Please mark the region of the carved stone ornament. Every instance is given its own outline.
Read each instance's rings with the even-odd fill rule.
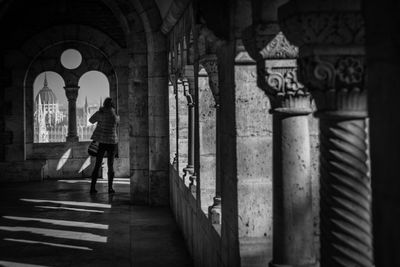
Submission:
[[[208,75],[209,83],[209,85],[215,99],[219,94],[219,84],[218,67],[217,56],[214,54],[210,54],[204,56],[200,58],[200,62],[205,69]]]
[[[261,88],[264,88],[271,101],[272,107],[274,109],[292,109],[292,112],[311,113],[311,104],[310,95],[307,91],[303,84],[300,83],[297,78],[297,67],[293,67],[289,68],[266,68],[264,73],[258,75],[265,78],[262,82]]]
[[[299,61],[302,79],[308,87],[313,89],[312,93],[316,101],[317,107],[319,111],[335,111],[350,112],[355,116],[366,116],[367,105],[366,94],[364,87],[364,71],[365,61],[363,57],[359,56],[345,56],[312,56],[300,59]]]
[[[295,46],[289,43],[289,42],[282,32],[280,32],[259,52],[264,59],[294,59],[298,57],[298,47]]]
[[[339,116],[356,117],[367,117],[367,109],[366,92],[364,91],[365,69],[364,51],[365,33],[364,20],[361,13],[357,8],[362,8],[358,1],[351,1],[337,0],[341,3],[332,2],[325,3],[340,6],[338,10],[330,11],[320,8],[318,1],[306,0],[307,2],[293,1],[280,8],[280,24],[284,33],[292,43],[299,46],[302,52],[299,61],[299,78],[310,90],[316,102],[317,107],[320,112],[336,112]]]

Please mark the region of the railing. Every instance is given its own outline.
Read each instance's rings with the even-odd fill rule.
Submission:
[[[184,182],[177,169],[177,163],[175,160],[170,167],[170,204],[176,220],[182,232],[189,250],[194,260],[196,267],[209,266],[222,266],[222,259],[220,225],[213,225],[206,215],[188,187]]]
[[[42,132],[36,131],[35,130],[34,137],[34,142],[37,143],[48,143],[61,142],[65,142],[68,132],[68,127],[65,125],[62,125],[58,126],[53,126],[46,129],[47,130]],[[94,130],[96,126],[97,125],[90,125],[86,126],[78,126],[77,128],[77,132],[79,139],[79,141],[89,141]]]

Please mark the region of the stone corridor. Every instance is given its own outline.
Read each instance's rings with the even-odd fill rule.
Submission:
[[[252,267],[400,267],[400,176],[398,168],[400,157],[400,119],[398,110],[400,95],[400,5],[394,0],[61,0],[0,0],[0,185],[0,264],[7,266],[26,264],[37,266],[140,266]],[[104,99],[111,97],[116,115],[120,117],[116,133],[118,154],[111,169],[103,165],[101,177],[125,177],[116,180],[117,195],[109,196],[105,187],[92,199],[88,193],[88,178],[92,175],[95,159],[87,154],[94,125],[89,118],[104,108]]]
[[[129,179],[118,178],[115,182],[116,195],[109,195],[106,191],[106,186],[99,188],[99,193],[94,196],[88,195],[89,185],[89,180],[81,179],[57,180],[19,184],[12,183],[4,184],[0,187],[0,266],[11,267],[53,267],[58,266],[69,267],[84,266],[109,267],[141,266],[158,267],[166,266],[187,267],[192,266],[192,261],[185,246],[181,235],[169,209],[164,207],[133,206],[129,204]],[[107,180],[99,180],[100,185],[106,185]]]

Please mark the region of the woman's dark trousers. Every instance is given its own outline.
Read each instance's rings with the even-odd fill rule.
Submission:
[[[99,172],[99,170],[101,166],[105,152],[107,152],[107,156],[108,176],[108,186],[109,192],[112,191],[112,185],[114,177],[114,167],[113,167],[116,149],[116,144],[108,144],[100,143],[99,145],[98,152],[96,157],[96,161],[94,169],[92,174],[91,187],[90,191],[92,192],[96,192],[95,187]]]

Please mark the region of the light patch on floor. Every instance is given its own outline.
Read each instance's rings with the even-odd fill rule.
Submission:
[[[65,248],[73,249],[86,250],[93,250],[93,249],[86,247],[80,246],[76,246],[61,244],[46,242],[30,240],[19,239],[7,238],[2,239],[6,241],[7,241],[23,243],[32,244],[38,244],[51,246]]]
[[[0,230],[4,231],[17,232],[29,232],[35,234],[40,234],[48,237],[52,237],[68,239],[79,240],[93,242],[106,243],[107,241],[107,237],[89,233],[83,232],[70,231],[62,230],[56,230],[43,228],[27,227],[16,227],[0,226]]]
[[[73,184],[80,183],[91,183],[91,181],[89,180],[58,180],[58,182]],[[131,183],[128,181],[122,181],[114,180],[113,183],[113,185],[119,184],[124,185],[128,185]],[[97,180],[96,184],[108,184],[108,180]]]
[[[3,218],[11,220],[24,221],[34,221],[56,225],[74,227],[89,228],[98,229],[102,229],[106,230],[109,228],[108,225],[103,224],[91,223],[75,221],[59,220],[50,219],[38,218],[25,217],[7,216],[3,216]]]
[[[28,264],[15,262],[5,261],[0,260],[0,266],[15,267],[46,267],[48,266],[40,265]]]
[[[62,207],[48,206],[34,206],[37,208],[49,209],[62,210],[74,211],[83,212],[89,212],[100,213],[104,213],[104,211],[100,210],[83,209],[75,208]]]
[[[111,205],[109,204],[96,203],[88,202],[68,201],[49,200],[35,199],[30,199],[22,198],[19,200],[27,202],[40,203],[50,203],[66,205],[77,206],[89,207],[106,208],[108,209],[111,208]]]

